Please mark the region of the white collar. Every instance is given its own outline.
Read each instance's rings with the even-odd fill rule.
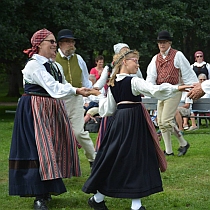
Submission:
[[[45,57],[38,54],[35,54],[31,57],[33,58],[39,62],[39,63],[43,64],[49,61],[49,59]]]
[[[207,63],[204,61],[201,63],[196,62],[192,65],[199,67],[201,67]]]
[[[165,57],[168,55],[170,48],[171,50],[171,45],[165,53],[161,53],[162,56]]]
[[[116,74],[116,78],[117,76],[116,81],[120,81],[123,80],[126,76],[130,76],[131,78],[131,75],[124,73],[120,73],[122,74]]]
[[[64,57],[68,59],[68,61],[71,57],[72,56],[75,54],[68,55],[70,56],[65,56],[59,47],[58,51],[63,59]]]

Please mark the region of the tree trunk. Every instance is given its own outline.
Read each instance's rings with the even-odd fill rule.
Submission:
[[[7,96],[12,97],[20,97],[21,95],[19,91],[19,83],[21,75],[20,66],[15,64],[13,64],[9,67],[10,69],[8,76],[9,84],[9,88]]]

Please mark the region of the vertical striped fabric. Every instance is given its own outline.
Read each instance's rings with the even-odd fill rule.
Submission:
[[[62,100],[51,98],[52,97],[31,96],[32,110],[34,120],[35,138],[39,159],[40,164],[39,169],[40,175],[42,180],[48,180],[60,178],[69,178],[72,176],[79,176],[81,175],[79,163],[79,159],[77,149],[77,144],[76,139],[74,135]]]
[[[102,118],[102,119],[99,130],[98,135],[96,141],[95,151],[97,152],[100,146],[106,130],[107,124],[107,118],[109,117],[106,117]]]
[[[161,172],[165,172],[167,168],[167,162],[165,158],[164,152],[161,150],[159,141],[158,136],[156,132],[156,130],[153,123],[152,124],[151,118],[148,112],[143,104],[141,103],[142,104],[142,108],[146,121],[147,121],[150,132],[153,139],[154,145],[156,150],[157,156],[159,163],[159,167],[161,171]]]
[[[158,85],[164,83],[169,83],[173,85],[178,84],[179,82],[179,77],[180,77],[179,73],[179,69],[177,69],[174,65],[174,58],[177,52],[178,51],[171,48],[169,51],[169,52],[165,59],[163,59],[162,55],[159,53],[157,56],[156,62],[157,72],[157,78],[156,82]]]

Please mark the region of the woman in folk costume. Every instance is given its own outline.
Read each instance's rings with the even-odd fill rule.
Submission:
[[[95,88],[99,90],[104,87],[107,91],[107,82],[110,78],[114,71],[113,65],[113,61],[111,64],[107,64],[104,68],[102,72],[101,76],[94,85],[94,89]],[[95,149],[97,153],[103,138],[106,131],[106,127],[107,127],[111,118],[112,117],[104,117],[101,122],[97,138],[96,143]],[[116,54],[122,53],[131,48],[125,43],[118,43],[113,46],[114,52]],[[143,77],[139,67],[138,70],[135,74],[131,74],[132,76],[136,76],[140,78],[144,78]]]
[[[147,111],[141,101],[141,94],[156,97],[160,99],[164,99],[173,96],[177,91],[191,86],[174,86],[169,84],[155,85],[148,83],[143,79],[136,77],[131,77],[130,74],[135,74],[139,66],[138,62],[139,58],[139,53],[134,50],[129,50],[121,54],[114,55],[115,71],[109,82],[107,97],[105,98],[95,90],[90,91],[92,94],[99,95],[99,113],[102,117],[112,115],[111,121],[108,126],[103,140],[100,146],[94,162],[91,174],[82,189],[86,193],[95,193],[87,202],[94,210],[107,210],[104,200],[105,195],[117,198],[128,198],[132,199],[131,210],[145,210],[145,207],[142,206],[140,198],[163,191],[159,167],[162,172],[166,170],[166,163],[164,154],[159,145],[159,141],[153,124]]]
[[[194,55],[195,60],[194,64],[191,65],[191,66],[195,72],[197,77],[202,73],[206,75],[207,79],[210,79],[210,64],[204,61],[204,53],[201,51],[196,51]]]
[[[69,97],[74,94],[81,94],[86,96],[86,88],[75,88],[65,81],[62,70],[56,63],[52,64],[50,58],[54,57],[57,46],[54,35],[46,29],[42,29],[33,34],[31,40],[32,48],[23,51],[31,57],[22,71],[25,84],[24,93],[20,99],[18,105],[15,118],[11,145],[9,159],[9,195],[18,195],[22,197],[29,196],[35,197],[34,205],[34,209],[48,209],[46,205],[46,200],[50,200],[52,195],[58,195],[67,191],[61,178],[69,178],[72,176],[80,176],[80,168],[77,150],[77,142],[72,131],[66,111],[62,99]]]

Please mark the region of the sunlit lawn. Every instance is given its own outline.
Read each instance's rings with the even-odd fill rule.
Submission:
[[[193,210],[210,210],[210,139],[209,137],[210,129],[202,125],[200,130],[190,132],[190,133],[185,132],[185,138],[190,142],[191,146],[187,154],[183,157],[167,157],[168,163],[168,168],[166,172],[162,173],[162,177],[164,188],[163,192],[142,199],[143,204],[146,206],[147,210],[182,210],[186,209]],[[33,208],[33,198],[23,198],[8,195],[8,157],[11,138],[13,125],[14,114],[5,113],[5,110],[15,110],[15,107],[0,107],[0,167],[0,209],[3,210],[18,209],[25,210]],[[82,171],[82,176],[78,178],[64,179],[68,192],[53,198],[49,205],[49,209],[74,210],[86,210],[90,209],[87,203],[87,199],[91,196],[82,192],[81,189],[90,172],[89,164],[84,155],[82,149],[80,148],[79,153]],[[116,210],[130,210],[130,199],[124,199],[106,198],[106,203],[109,209]],[[174,151],[177,155],[178,142],[173,136],[173,145]],[[90,134],[94,142],[97,134]],[[161,145],[163,148],[163,143],[161,140]]]

